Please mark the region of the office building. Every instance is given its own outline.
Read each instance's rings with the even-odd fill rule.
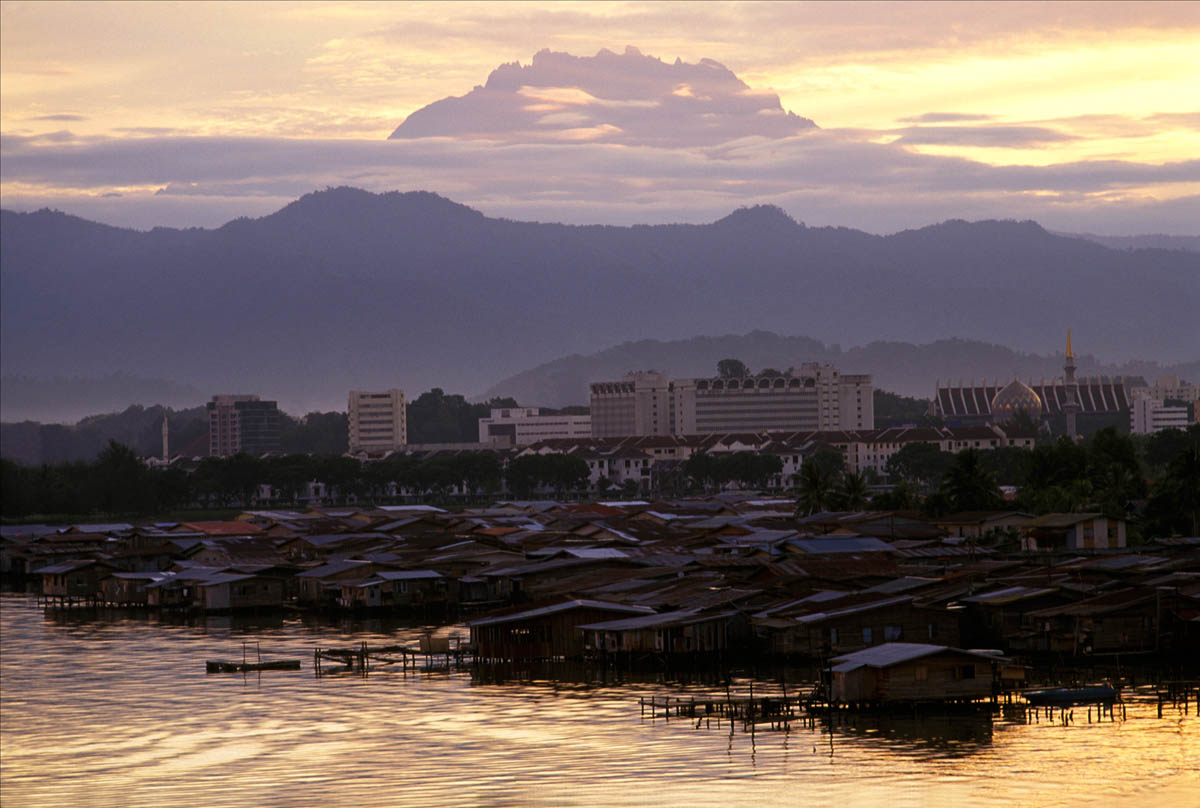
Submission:
[[[493,408],[487,418],[480,418],[478,424],[480,444],[491,444],[499,447],[524,446],[543,440],[574,438],[589,438],[591,434],[591,416],[578,414],[541,414],[540,408]]]
[[[629,373],[621,381],[592,383],[590,399],[594,437],[703,434],[741,432],[866,429],[874,428],[872,376],[841,373],[830,364],[805,363],[796,371],[780,374],[669,380],[665,374],[654,372]]]
[[[350,453],[381,454],[401,449],[407,444],[406,401],[404,390],[391,389],[383,392],[350,391],[348,403],[348,444]]]
[[[1130,431],[1135,434],[1149,434],[1171,428],[1186,430],[1190,425],[1189,410],[1187,406],[1168,406],[1160,399],[1134,398],[1130,414]]]
[[[240,453],[259,455],[268,452],[278,451],[282,416],[275,401],[262,401],[257,395],[237,394],[218,394],[207,405],[209,420],[209,454],[218,457],[226,457]]]

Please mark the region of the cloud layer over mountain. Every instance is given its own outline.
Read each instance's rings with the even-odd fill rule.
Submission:
[[[77,136],[68,130],[4,135],[0,148],[6,207],[26,210],[49,204],[118,225],[217,225],[236,215],[263,215],[312,188],[348,183],[375,191],[421,188],[448,194],[493,215],[575,223],[696,222],[712,220],[740,204],[770,203],[811,224],[844,224],[888,233],[948,218],[1033,218],[1054,229],[1103,233],[1167,232],[1200,235],[1200,159],[1151,164],[1113,157],[1045,165],[999,164],[920,151],[951,146],[1000,151],[1077,141],[1100,129],[1127,131],[1135,139],[1154,126],[1197,128],[1194,116],[1172,116],[1168,122],[1106,116],[1056,121],[1002,122],[983,114],[921,113],[887,130],[825,129],[782,107],[776,94],[754,89],[714,60],[667,63],[631,48],[586,58],[542,50],[529,65],[507,64],[495,69],[484,86],[430,104],[407,117],[387,140],[214,136],[151,129],[134,136]]]
[[[534,55],[531,65],[505,64],[493,71],[485,84],[460,97],[444,98],[412,114],[391,134],[392,139],[443,137],[492,140],[505,143],[587,142],[671,148],[713,146],[748,137],[776,139],[795,135],[814,127],[813,122],[784,110],[776,93],[754,91],[720,63],[707,58],[696,64],[667,64],[630,46],[621,56],[606,49],[589,58],[544,50]]]

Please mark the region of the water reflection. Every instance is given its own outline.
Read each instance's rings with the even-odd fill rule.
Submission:
[[[313,676],[312,648],[415,643],[431,627],[445,636],[464,628],[372,619],[328,622],[288,615],[198,619],[137,614],[42,613],[24,596],[0,599],[0,804],[7,806],[212,806],[350,804],[362,807],[467,805],[560,806],[688,805],[755,808],[799,799],[812,804],[1034,806],[1077,808],[1082,798],[1109,804],[1200,804],[1195,765],[1200,749],[1195,709],[1156,716],[1154,702],[1136,700],[1123,723],[1028,724],[973,716],[933,717],[890,716],[772,732],[640,717],[639,697],[696,694],[780,693],[806,680],[803,670],[730,672],[727,679],[685,670],[644,675],[609,669],[524,667],[472,672],[372,670],[368,676]],[[231,656],[248,640],[261,641],[263,652],[305,659],[303,671],[207,675],[203,660]]]

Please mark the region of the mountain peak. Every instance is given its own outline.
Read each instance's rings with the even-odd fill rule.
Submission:
[[[310,192],[261,220],[294,223],[306,226],[325,227],[351,220],[375,221],[380,219],[419,218],[430,218],[442,221],[454,221],[466,218],[482,219],[483,215],[471,208],[429,191],[391,192],[377,194],[347,185]]]
[[[804,224],[796,220],[782,209],[774,205],[762,204],[739,208],[728,215],[716,221],[713,225],[722,227],[788,229],[805,228]]]

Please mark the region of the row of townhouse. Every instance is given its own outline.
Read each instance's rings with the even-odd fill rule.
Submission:
[[[740,433],[707,435],[547,440],[530,445],[517,454],[567,453],[580,457],[588,464],[590,485],[595,488],[605,477],[618,486],[632,480],[647,491],[653,489],[655,478],[679,468],[679,463],[700,452],[716,454],[742,452],[776,455],[780,458],[782,470],[768,481],[768,488],[783,489],[790,487],[806,456],[819,448],[830,447],[843,453],[847,470],[858,473],[870,469],[881,475],[885,474],[888,460],[907,445],[918,443],[935,445],[941,451],[953,454],[969,449],[984,451],[1008,447],[1032,449],[1037,435],[1010,425],[989,427],[898,427],[876,430]]]

